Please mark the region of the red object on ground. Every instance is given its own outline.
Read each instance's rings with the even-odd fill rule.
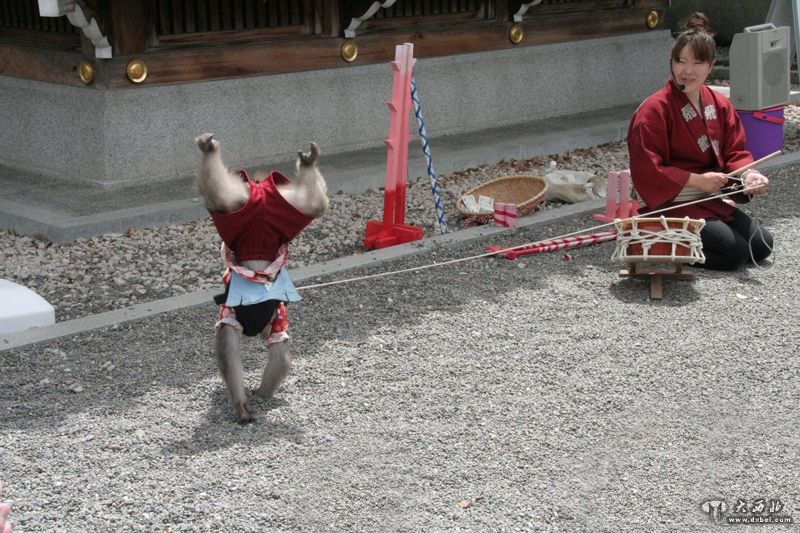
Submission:
[[[516,204],[512,203],[495,202],[494,207],[494,219],[495,225],[510,227],[516,227],[517,223],[518,213]]]
[[[414,241],[423,238],[423,228],[405,224],[405,211],[408,158],[408,144],[411,138],[409,130],[409,114],[411,110],[411,82],[415,60],[413,56],[413,44],[407,43],[397,46],[395,59],[391,64],[394,73],[392,98],[387,104],[390,110],[390,118],[389,135],[385,142],[387,146],[387,159],[386,182],[384,193],[384,210],[383,221],[371,220],[367,221],[364,243],[366,249],[381,248]]]
[[[497,255],[501,255],[507,259],[515,259],[519,256],[544,252],[548,252],[568,248],[572,248],[589,245],[616,239],[617,235],[615,231],[609,231],[592,234],[540,241],[524,247],[513,249],[494,246],[489,246],[486,248],[487,252],[493,252]]]

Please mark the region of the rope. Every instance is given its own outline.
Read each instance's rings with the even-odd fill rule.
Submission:
[[[458,259],[437,263],[368,275],[297,287],[296,290],[306,290],[377,278],[410,272],[426,270],[431,268],[455,264],[475,259],[497,255],[496,250],[485,253]],[[712,199],[723,198],[749,190],[750,188],[725,193],[698,200],[664,208],[646,214],[621,220],[629,220],[649,217],[679,208],[704,202]],[[615,225],[617,221],[613,221],[585,229],[582,229],[553,238],[552,240],[570,237],[583,233]],[[504,252],[537,245],[546,241],[536,241],[502,249]]]
[[[760,269],[765,269],[772,268],[776,261],[774,249],[767,242],[764,235],[764,229],[757,217],[756,209],[756,205],[752,203],[751,218],[756,225],[757,231],[751,231],[748,240],[748,245],[751,259],[751,263]],[[773,259],[771,265],[767,267],[761,266],[756,261],[753,252],[753,240],[758,232],[758,234],[762,243],[767,247]]]
[[[751,263],[760,269],[767,269],[772,267],[775,263],[775,254],[774,250],[767,242],[764,235],[764,230],[757,217],[757,213],[756,204],[751,204],[751,219],[756,225],[756,231],[751,231],[748,240],[748,247],[750,255]],[[763,267],[756,262],[753,251],[753,241],[757,233],[762,242],[767,248],[773,258],[772,264],[768,267]],[[737,184],[725,187],[720,190],[726,190],[740,192],[744,192],[745,186],[745,181],[743,177],[739,177],[729,176],[729,178],[737,182]],[[748,175],[745,171],[744,176]]]
[[[670,227],[665,217],[661,215],[660,220],[662,231],[655,231],[638,227],[636,221],[632,221],[631,229],[620,231],[617,236],[617,246],[611,258],[612,262],[629,262],[626,260],[635,258],[644,261],[655,258],[662,258],[667,257],[673,260],[680,259],[684,262],[693,263],[698,262],[703,263],[705,258],[702,252],[702,243],[699,232],[703,225],[698,225],[695,232],[688,228],[691,220],[686,216],[682,222],[682,227],[678,228]],[[666,244],[671,246],[671,256],[650,254],[650,249],[657,244]],[[642,251],[642,255],[628,255],[629,247],[639,245]],[[688,255],[677,255],[678,247],[688,249]]]
[[[411,86],[411,98],[414,104],[415,116],[418,123],[420,137],[422,141],[422,149],[427,161],[427,172],[430,178],[432,191],[438,216],[438,220],[441,234],[448,234],[448,229],[445,214],[437,181],[437,176],[433,167],[432,156],[430,150],[427,133],[425,127],[424,119],[422,115],[421,106],[417,90],[415,78],[412,75]]]

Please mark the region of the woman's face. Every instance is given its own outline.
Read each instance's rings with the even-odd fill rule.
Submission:
[[[681,52],[677,61],[673,60],[671,62],[674,76],[676,83],[685,85],[684,92],[688,94],[697,92],[707,79],[713,66],[713,62],[704,62],[696,59],[692,50],[689,46],[685,46]]]

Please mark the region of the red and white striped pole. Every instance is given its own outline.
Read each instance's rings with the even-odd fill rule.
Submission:
[[[579,236],[567,237],[560,239],[556,239],[539,241],[523,247],[513,249],[494,246],[489,246],[486,248],[487,252],[495,252],[495,255],[501,255],[508,259],[515,259],[520,256],[569,248],[573,248],[585,246],[616,239],[617,235],[615,231],[607,231]]]

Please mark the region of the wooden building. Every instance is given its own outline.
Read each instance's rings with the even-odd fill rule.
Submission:
[[[661,27],[668,0],[543,0],[531,2],[509,0],[225,0],[0,0],[0,74],[70,85],[89,85],[97,90],[129,87],[132,83],[167,84],[213,79],[336,68],[392,60],[395,42],[414,42],[416,57],[423,58],[538,45],[646,31]],[[92,43],[91,31],[72,24],[66,15],[80,10],[77,18],[95,23],[103,44]],[[45,10],[51,4],[60,16],[40,17],[40,6]],[[137,58],[141,63],[128,72],[128,63]],[[96,52],[106,47],[105,57]]]
[[[197,153],[190,140],[203,131],[212,131],[227,141],[229,164],[247,166],[287,160],[310,139],[318,141],[328,155],[382,146],[387,131],[391,73],[388,67],[398,44],[412,43],[431,137],[459,134],[636,103],[664,81],[671,35],[662,25],[669,0],[340,0],[0,0],[0,120],[14,127],[0,127],[0,165],[62,179],[115,187],[150,181],[184,179],[193,173]]]

